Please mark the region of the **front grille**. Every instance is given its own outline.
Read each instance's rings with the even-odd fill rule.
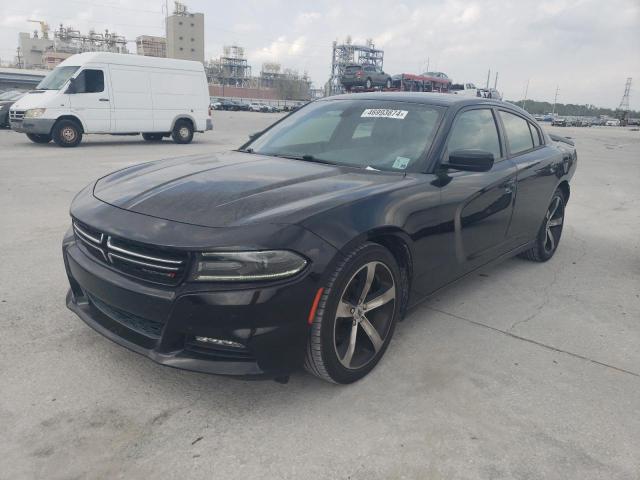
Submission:
[[[25,113],[25,110],[10,110],[9,113],[9,117],[10,121],[22,121],[24,117]]]
[[[161,248],[127,240],[106,234],[74,219],[73,226],[75,237],[86,253],[97,260],[125,273],[151,282],[175,285],[183,278],[187,270],[189,257],[187,252]]]
[[[148,337],[156,340],[160,338],[162,331],[163,323],[143,318],[116,308],[109,305],[92,295],[88,294],[88,297],[92,305],[99,310],[106,316],[128,328]]]

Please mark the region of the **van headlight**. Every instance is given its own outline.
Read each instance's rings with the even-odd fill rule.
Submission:
[[[38,108],[34,109],[27,109],[24,115],[25,118],[36,118],[40,117],[45,113],[46,109],[44,108]]]
[[[294,252],[283,250],[281,251],[258,251],[236,252],[204,252],[199,254],[192,277],[195,281],[228,282],[244,282],[281,279],[293,276],[303,270],[307,264],[307,260]]]

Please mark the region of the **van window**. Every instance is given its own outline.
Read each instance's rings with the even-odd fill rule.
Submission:
[[[89,69],[85,69],[76,77],[75,81],[76,93],[96,93],[104,91],[104,75],[102,70]]]

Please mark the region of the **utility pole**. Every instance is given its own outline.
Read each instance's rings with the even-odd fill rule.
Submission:
[[[559,88],[559,84],[556,89],[553,106],[552,115],[553,116],[555,116],[555,110],[558,96]]]
[[[521,109],[525,109],[526,102],[528,94],[528,91],[530,79],[528,79],[526,84],[524,96],[524,100],[523,98]]]
[[[498,77],[498,72],[496,72],[495,77],[494,85],[494,89],[498,90],[497,89]]]
[[[489,85],[490,79],[491,70],[489,69],[487,77],[486,86],[487,91],[489,89]]]
[[[626,80],[624,92],[620,103],[618,107],[618,116],[621,122],[621,126],[626,126],[628,122],[630,107],[630,94],[632,79],[630,76]]]
[[[427,63],[426,72],[429,72],[430,58],[429,56],[427,59]]]

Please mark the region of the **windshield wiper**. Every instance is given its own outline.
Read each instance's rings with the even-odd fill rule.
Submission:
[[[318,158],[308,154],[302,155],[296,155],[274,154],[269,154],[276,157],[313,162],[331,165],[336,165],[335,163],[330,161]]]

